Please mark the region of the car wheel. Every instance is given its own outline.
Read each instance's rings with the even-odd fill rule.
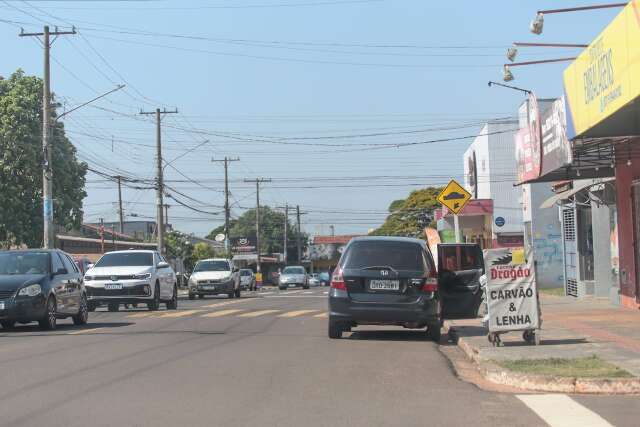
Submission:
[[[303,289],[308,289],[311,287],[307,286],[303,286]]]
[[[188,294],[188,299],[190,300],[194,300],[195,298],[195,294],[191,293]]]
[[[438,324],[430,325],[427,328],[427,334],[428,338],[437,343],[440,341],[441,337],[441,327],[439,323]]]
[[[73,323],[76,325],[83,325],[87,324],[89,315],[88,306],[87,300],[85,295],[82,295],[79,309],[78,314],[72,317]]]
[[[109,303],[108,306],[108,311],[111,312],[118,312],[120,307],[120,304],[116,303]]]
[[[153,301],[148,303],[147,306],[149,311],[155,311],[159,310],[160,304],[160,291],[159,284],[155,285],[154,293],[154,297]]]
[[[338,339],[342,338],[343,329],[342,328],[339,324],[331,319],[329,319],[328,328],[328,334],[329,338],[334,339]]]
[[[46,306],[45,317],[39,320],[39,325],[42,330],[54,330],[57,325],[57,311],[55,299],[53,297],[49,297],[47,301]]]
[[[230,299],[234,298],[236,291],[233,291],[227,294],[229,299]]]
[[[13,320],[1,320],[0,323],[1,327],[5,329],[9,329],[13,328],[16,322]]]
[[[279,287],[279,291],[280,289],[282,291],[288,289],[284,287]]]
[[[98,306],[94,303],[90,302],[88,304],[88,311],[91,312],[95,311],[97,307]]]
[[[203,294],[199,294],[198,297],[199,299],[203,299],[204,297],[204,295]]]
[[[167,301],[166,306],[168,310],[176,310],[178,306],[178,292],[177,287],[178,286],[174,285],[173,294],[171,300]]]
[[[235,297],[238,298],[242,297],[241,296],[241,291],[239,287],[238,289],[236,289],[235,293]]]

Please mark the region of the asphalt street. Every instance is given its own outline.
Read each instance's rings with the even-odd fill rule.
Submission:
[[[57,331],[40,332],[35,324],[0,331],[0,426],[352,426],[445,426],[636,425],[640,412],[622,414],[615,409],[629,407],[638,397],[576,397],[553,395],[523,395],[485,391],[456,377],[449,361],[440,351],[438,345],[427,340],[424,332],[392,328],[359,328],[340,341],[327,338],[327,288],[306,290],[246,292],[241,299],[211,298],[192,301],[180,299],[178,311],[150,312],[143,308],[110,313],[101,309],[91,314],[87,327],[74,327],[69,319],[60,322]]]

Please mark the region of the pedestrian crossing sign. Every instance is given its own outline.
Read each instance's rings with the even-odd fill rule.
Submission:
[[[464,207],[471,198],[473,196],[469,192],[460,185],[456,180],[452,179],[449,183],[440,193],[437,198],[440,203],[453,213],[457,215]]]

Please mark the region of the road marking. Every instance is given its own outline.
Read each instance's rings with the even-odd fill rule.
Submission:
[[[176,318],[188,316],[196,314],[201,312],[204,310],[185,310],[183,311],[177,311],[164,314],[158,317],[162,318]]]
[[[317,314],[312,317],[316,318],[326,318],[328,317],[328,313],[326,312],[318,314]]]
[[[318,295],[268,295],[263,298],[298,298],[302,299],[313,298],[321,298],[326,299],[327,297],[326,296]]]
[[[86,333],[90,333],[95,332],[100,330],[102,328],[94,328],[90,329],[84,329],[67,333],[67,335],[77,335]]]
[[[232,301],[227,301],[215,303],[208,305],[202,307],[204,308],[212,308],[224,306],[232,304],[234,304],[245,301],[246,300],[230,300]]]
[[[242,314],[237,317],[245,317],[250,318],[257,317],[269,314],[280,312],[280,310],[258,310],[260,311],[256,311]]]
[[[312,294],[315,292],[311,291],[307,291],[303,292],[303,294]]]
[[[324,291],[323,294],[323,295],[327,295],[330,293],[328,291]]]
[[[126,316],[129,318],[141,318],[153,316],[157,312],[140,312],[142,313],[137,313]]]
[[[244,311],[240,309],[228,309],[226,310],[222,310],[209,313],[203,315],[200,317],[204,317],[211,318],[220,317],[237,313]]]
[[[517,395],[516,397],[520,400],[548,424],[552,427],[567,427],[578,426],[601,427],[609,427],[613,426],[597,414],[578,403],[566,395],[558,394],[543,394],[541,395]]]
[[[281,314],[277,317],[286,318],[290,318],[300,316],[306,314],[317,312],[319,310],[296,310],[298,311],[293,311]]]

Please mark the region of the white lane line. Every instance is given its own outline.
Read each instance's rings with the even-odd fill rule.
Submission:
[[[323,295],[327,295],[330,293],[328,291],[324,291],[323,294]]]
[[[576,426],[593,427],[611,427],[613,426],[599,415],[578,403],[566,395],[558,394],[543,394],[541,395],[517,395],[516,397],[520,400],[548,424],[552,427],[572,427]]]
[[[315,292],[311,291],[307,291],[303,292],[303,294],[312,294]]]

